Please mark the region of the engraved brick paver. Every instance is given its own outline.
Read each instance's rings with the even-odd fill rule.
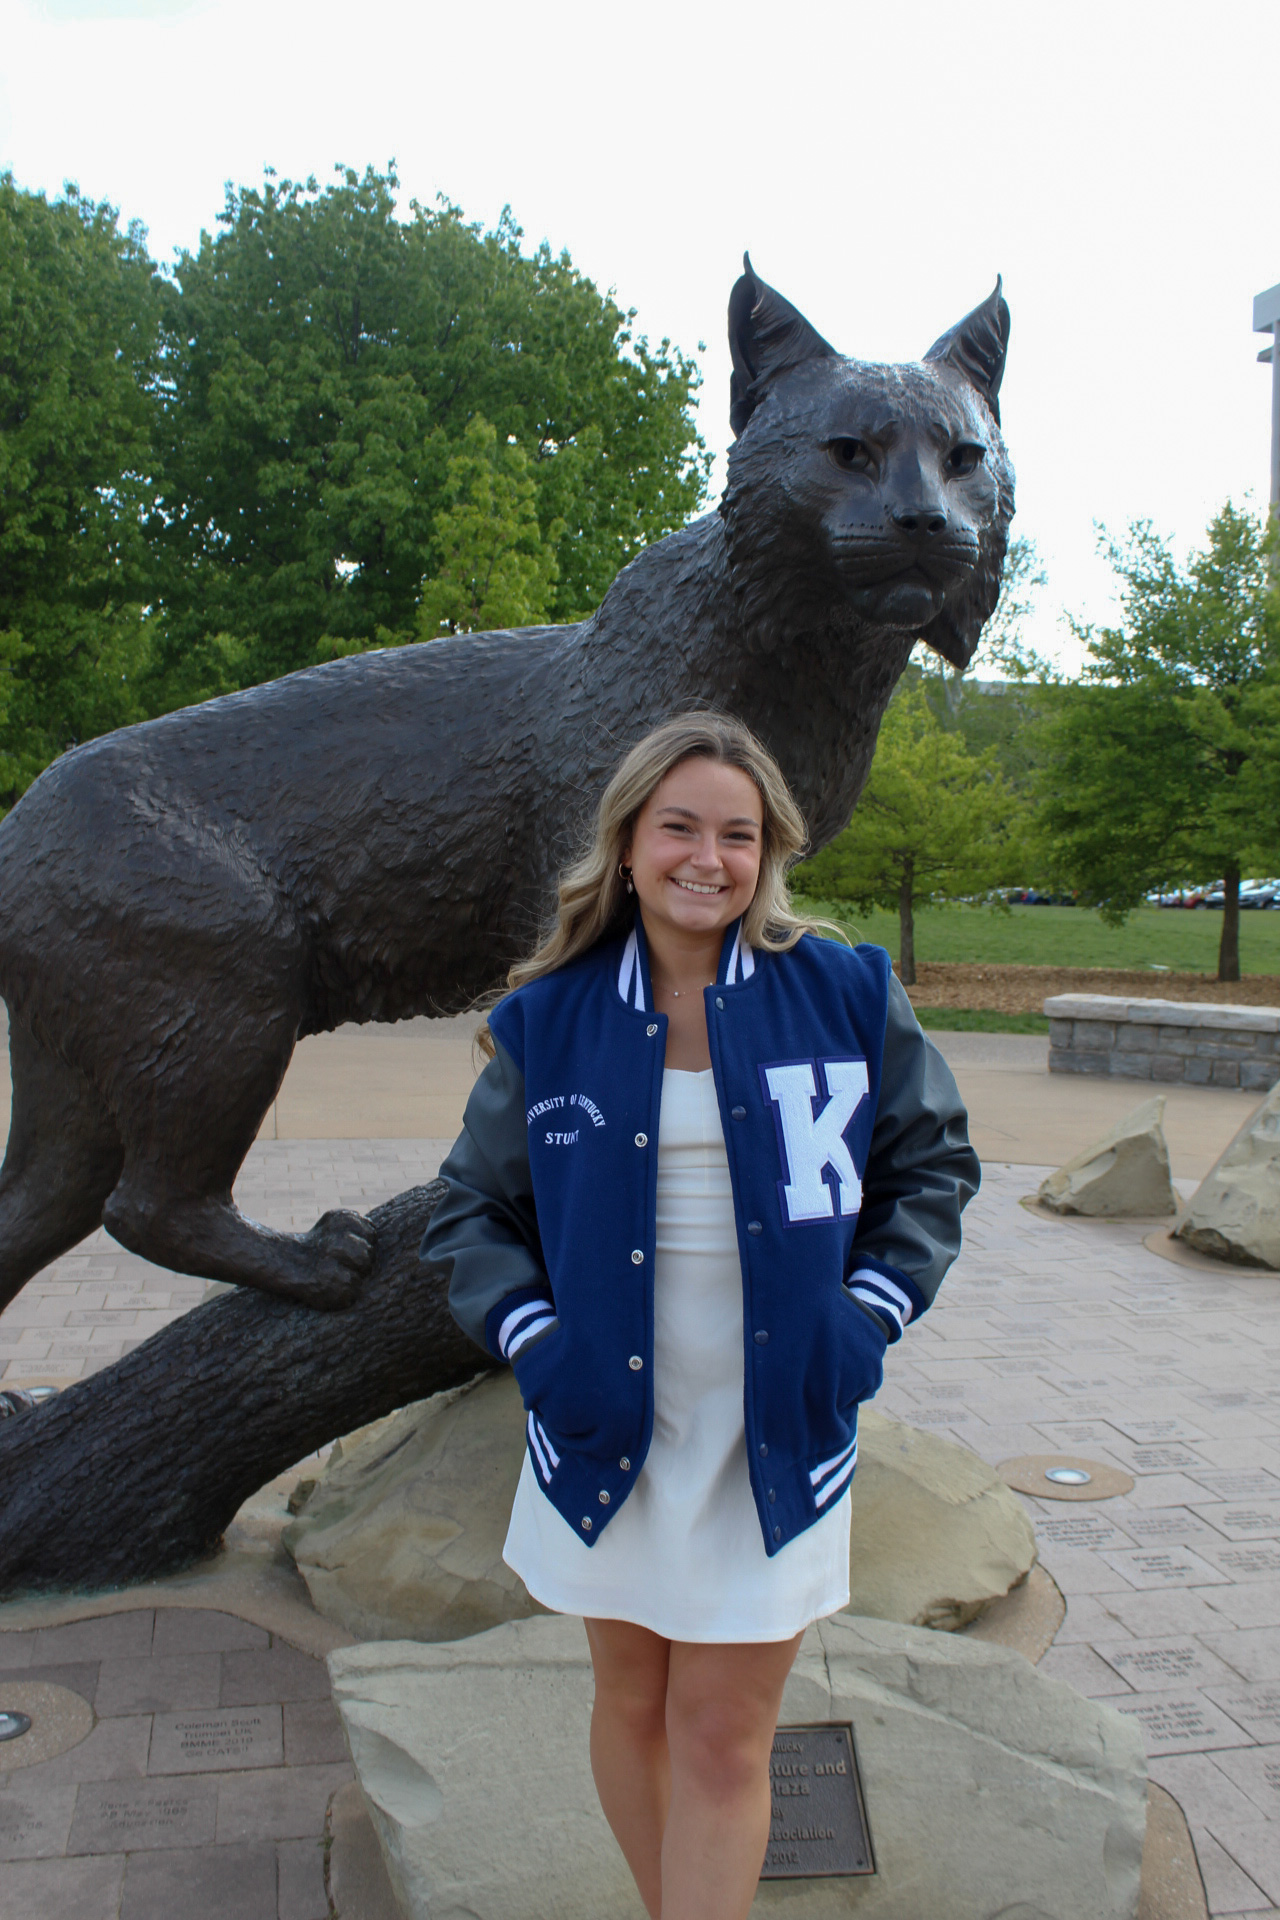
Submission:
[[[247,1768],[281,1767],[284,1763],[282,1708],[278,1703],[251,1707],[181,1711],[155,1714],[147,1773],[154,1775],[241,1771]]]
[[[87,1782],[78,1789],[68,1848],[72,1854],[132,1852],[160,1848],[184,1848],[213,1842],[217,1812],[217,1786],[211,1779]]]
[[[76,1804],[77,1790],[73,1785],[54,1788],[30,1785],[19,1775],[6,1777],[4,1790],[0,1795],[0,1862],[27,1860],[64,1854]]]

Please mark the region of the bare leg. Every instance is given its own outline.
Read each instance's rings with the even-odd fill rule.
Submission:
[[[768,1840],[771,1801],[768,1764],[785,1682],[800,1644],[800,1635],[786,1642],[730,1645],[672,1642],[667,1693],[667,1733],[671,1773],[670,1812],[663,1839],[660,1920],[744,1920],[755,1894]]]
[[[595,1671],[595,1697],[591,1729],[592,1770],[603,1811],[627,1861],[649,1914],[658,1920],[661,1913],[662,1839],[668,1816],[671,1789],[666,1727],[666,1714],[670,1642],[644,1628],[625,1622],[587,1619],[586,1626]]]

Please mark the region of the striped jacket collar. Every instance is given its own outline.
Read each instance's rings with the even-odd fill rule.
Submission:
[[[653,1000],[647,945],[641,915],[637,912],[634,925],[623,946],[617,979],[617,990],[624,1004],[641,1012],[652,1010]],[[726,929],[718,968],[716,985],[735,986],[751,978],[755,969],[755,955],[742,930],[742,921],[740,917]]]

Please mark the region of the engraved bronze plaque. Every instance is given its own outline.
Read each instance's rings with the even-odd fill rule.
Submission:
[[[875,1870],[851,1723],[825,1723],[776,1729],[770,1761],[772,1811],[770,1835],[761,1876],[763,1880],[873,1874]]]

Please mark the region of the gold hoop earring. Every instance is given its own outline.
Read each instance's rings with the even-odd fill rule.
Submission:
[[[634,894],[634,888],[631,868],[620,862],[617,871],[624,882],[628,896]]]

